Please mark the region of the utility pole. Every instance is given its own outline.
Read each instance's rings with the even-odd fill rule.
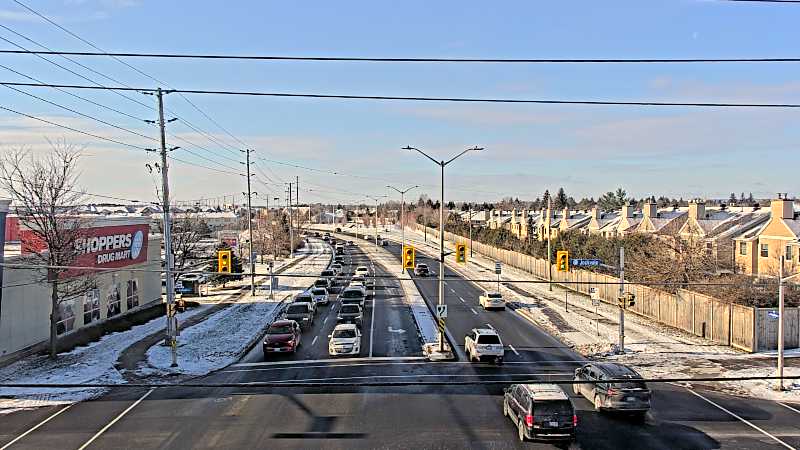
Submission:
[[[470,258],[474,257],[473,256],[473,240],[472,236],[473,230],[473,209],[471,204],[470,202],[469,213],[469,231],[470,253]]]
[[[624,331],[625,311],[624,305],[620,303],[619,308],[619,346],[618,353],[624,353],[624,341],[625,335]],[[623,297],[625,293],[624,282],[624,247],[620,247],[619,262],[619,298]]]
[[[300,217],[301,213],[299,211],[300,204],[299,203],[299,176],[296,176],[295,187],[296,192],[295,199],[295,204],[297,205],[298,209],[298,216],[297,220],[298,224],[298,232],[302,226],[302,221],[301,223]]]
[[[552,277],[552,263],[551,240],[551,224],[550,222],[552,217],[551,203],[551,199],[548,195],[547,216],[548,216],[546,221],[547,227],[547,243],[548,265],[548,271],[549,291],[553,292]]]
[[[421,154],[433,162],[441,168],[441,195],[439,217],[439,254],[440,259],[438,283],[438,305],[445,305],[444,290],[445,259],[444,240],[445,227],[444,218],[445,196],[445,186],[444,181],[445,167],[452,162],[469,151],[481,151],[485,149],[476,147],[466,149],[454,157],[447,161],[442,160],[438,161],[425,153],[419,149],[408,146],[403,150],[414,150]],[[444,327],[439,327],[439,351],[444,353]],[[445,318],[438,318],[442,324]]]
[[[156,93],[158,105],[158,123],[160,131],[160,145],[162,188],[163,232],[165,255],[165,276],[167,296],[167,318],[165,344],[171,346],[172,367],[177,367],[177,321],[175,303],[174,257],[172,249],[170,204],[169,192],[167,150],[165,136],[165,124],[163,102],[163,91],[159,87]]]
[[[290,248],[290,258],[293,258],[293,222],[292,217],[293,213],[292,208],[292,184],[290,181],[288,184],[288,200],[289,222]]]
[[[389,185],[386,187],[392,189],[401,194],[401,234],[402,248],[406,247],[405,246],[405,224],[404,201],[404,195],[411,190],[418,187],[417,185],[401,190]],[[401,268],[401,274],[405,271],[403,264],[402,257],[400,264]]]
[[[250,275],[251,295],[255,297],[255,283],[254,279],[255,273],[255,264],[253,252],[253,240],[252,217],[252,207],[251,196],[252,198],[251,185],[250,154],[255,151],[250,149],[240,150],[246,154],[247,186],[247,208],[248,222],[249,244],[249,254],[248,259],[250,263]]]

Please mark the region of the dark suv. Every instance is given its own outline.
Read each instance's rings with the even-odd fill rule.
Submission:
[[[574,439],[577,425],[577,416],[567,394],[558,386],[554,384],[514,384],[505,389],[503,404],[503,412],[517,427],[518,437],[521,442],[528,439],[539,440],[551,440],[568,441]]]
[[[650,408],[651,392],[636,371],[629,367],[621,364],[606,362],[594,362],[585,365],[575,370],[574,381],[593,381],[593,383],[574,383],[573,388],[575,393],[582,395],[592,402],[597,410],[612,410],[630,412],[636,415],[638,419],[643,420]],[[619,382],[606,382],[602,380],[626,380]]]

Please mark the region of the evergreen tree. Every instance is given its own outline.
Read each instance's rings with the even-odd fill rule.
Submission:
[[[550,195],[549,190],[546,189],[543,195],[542,200],[542,209],[546,209],[550,206],[549,201],[550,203]]]
[[[563,209],[567,204],[568,199],[563,188],[564,187],[560,187],[553,201],[555,209]]]
[[[736,203],[737,199],[735,193],[732,192],[730,195],[729,200],[729,204],[733,205]]]

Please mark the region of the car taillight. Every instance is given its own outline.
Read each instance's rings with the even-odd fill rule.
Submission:
[[[575,414],[573,414],[572,421],[573,427],[577,427],[578,419],[577,415]]]
[[[532,427],[533,425],[534,420],[534,416],[530,414],[527,414],[525,418],[525,422],[528,427]]]
[[[619,391],[615,389],[609,388],[607,391],[607,396],[612,396],[618,394]]]

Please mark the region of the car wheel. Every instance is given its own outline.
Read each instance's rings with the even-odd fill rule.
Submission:
[[[525,442],[526,438],[525,439],[524,420],[520,417],[518,420],[518,437],[520,441],[521,442]]]
[[[509,416],[509,412],[507,400],[505,399],[504,398],[503,405],[503,413],[504,417],[508,417]]]

